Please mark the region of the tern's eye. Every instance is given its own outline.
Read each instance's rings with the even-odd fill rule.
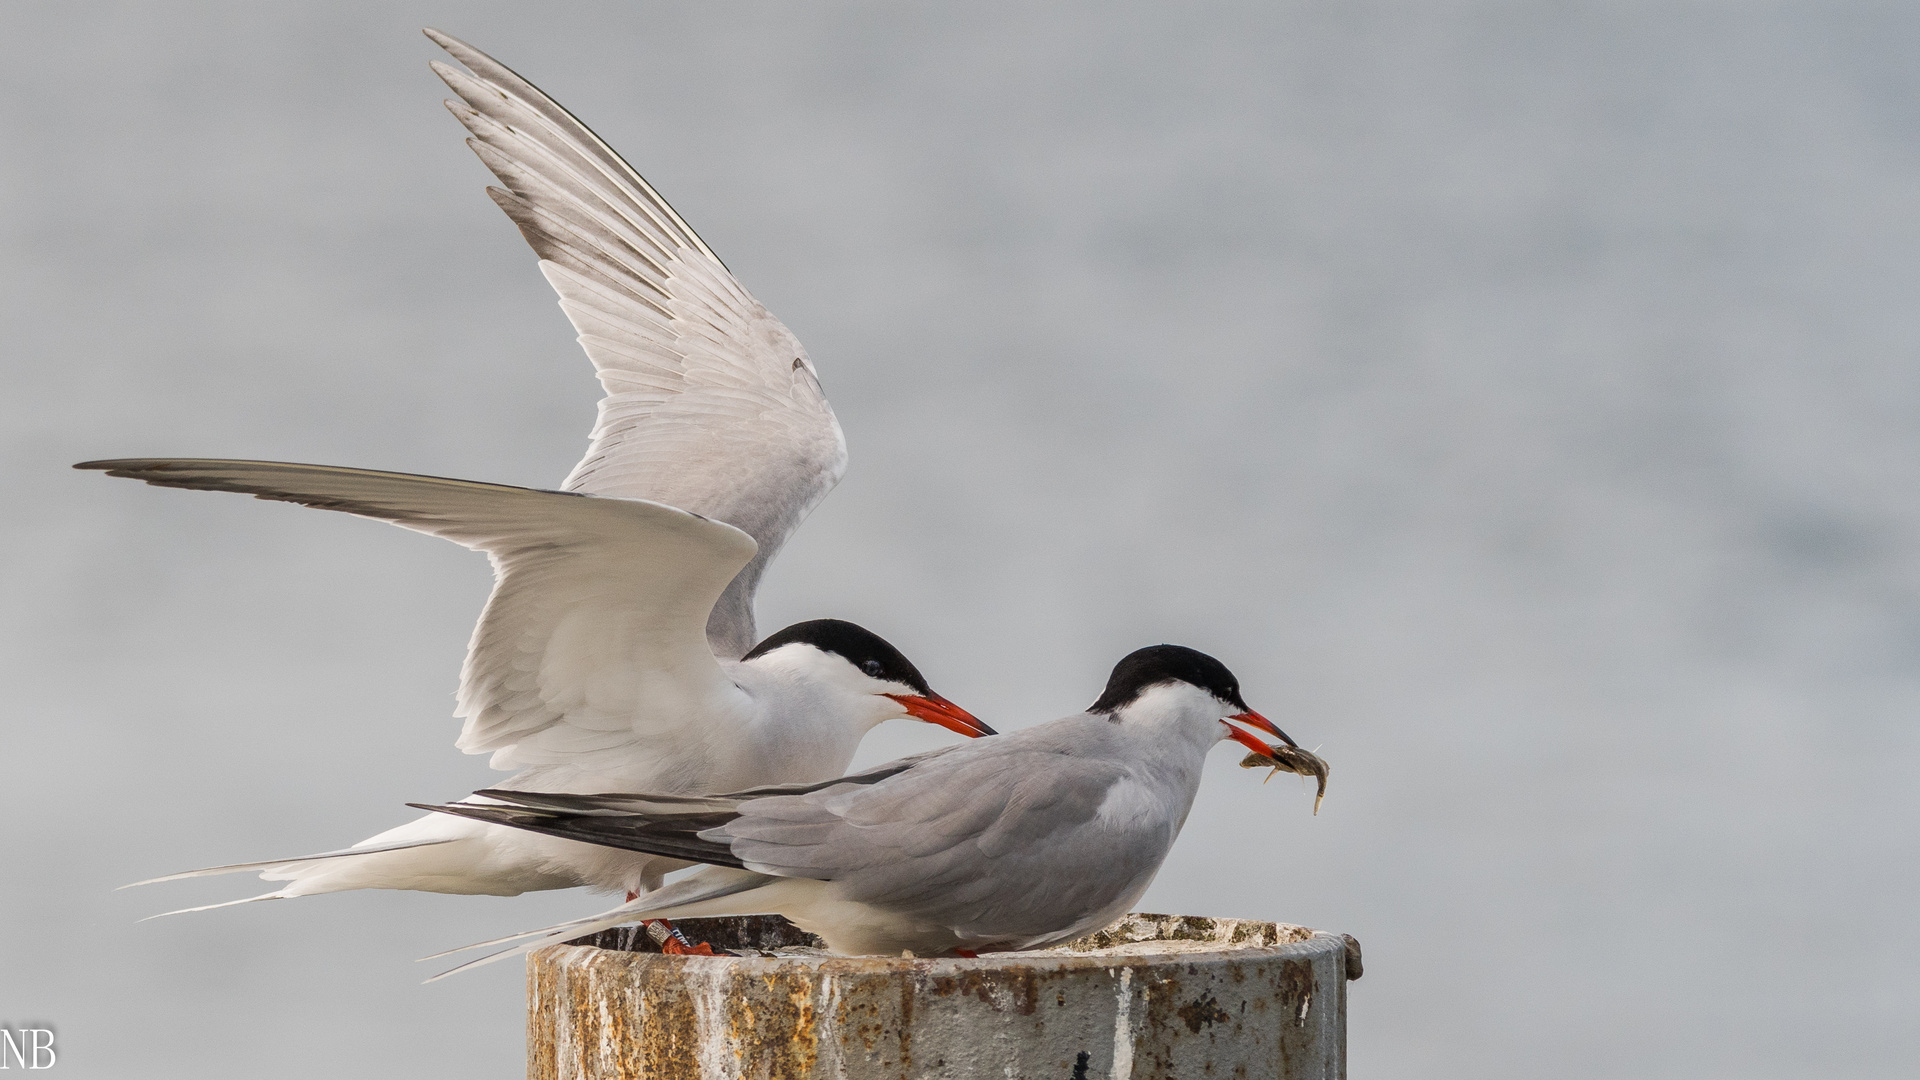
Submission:
[[[867,659],[862,665],[862,670],[870,677],[877,679],[882,678],[884,671],[884,666],[878,659]]]

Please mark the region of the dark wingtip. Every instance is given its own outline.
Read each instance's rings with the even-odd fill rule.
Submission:
[[[473,794],[481,797],[495,799],[505,802],[516,803],[527,793],[502,789],[488,789],[477,789]]]
[[[498,789],[482,789],[474,792],[476,796],[495,800],[512,805],[493,809],[512,810],[524,813],[547,815],[602,809],[596,804],[601,800],[620,798],[617,794],[583,794],[552,792],[534,792]]]
[[[410,807],[501,824],[520,825],[535,821],[543,821],[563,816],[568,812],[541,805],[497,805],[485,803],[470,803],[461,801],[447,804],[405,804]]]
[[[491,806],[458,803],[450,804],[429,804],[407,803],[408,807],[473,819],[491,823],[511,825],[541,816],[539,812],[528,808]]]
[[[112,476],[128,478],[149,479],[153,473],[163,471],[164,465],[152,459],[100,459],[75,463],[72,468],[85,471],[100,471]]]

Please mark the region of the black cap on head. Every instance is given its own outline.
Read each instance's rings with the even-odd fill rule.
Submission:
[[[741,659],[750,660],[788,644],[803,643],[840,656],[870,677],[905,684],[924,696],[932,696],[933,692],[916,668],[902,653],[877,635],[854,623],[836,619],[817,619],[791,625],[764,639]]]
[[[1210,656],[1190,648],[1163,644],[1140,649],[1123,658],[1114,668],[1104,692],[1088,711],[1111,713],[1133,702],[1149,687],[1170,682],[1185,682],[1212,693],[1217,698],[1243,711],[1250,711],[1241,697],[1237,679],[1222,663]]]

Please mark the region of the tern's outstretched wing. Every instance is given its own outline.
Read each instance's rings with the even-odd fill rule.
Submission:
[[[634,499],[604,498],[414,475],[302,464],[186,459],[126,459],[76,465],[169,487],[237,492],[382,520],[487,552],[496,570],[496,583],[473,637],[462,675],[458,711],[466,723],[457,745],[468,753],[491,752],[496,769],[565,762],[622,748],[643,748],[660,737],[671,743],[705,696],[717,699],[736,692],[708,647],[703,631],[714,602],[755,552],[754,540],[737,528],[668,506]],[[663,686],[673,688],[664,709],[646,707]]]
[[[509,69],[457,39],[430,29],[425,33],[472,72],[435,62],[432,67],[464,102],[447,104],[472,134],[469,144],[505,187],[488,189],[534,249],[605,389],[589,450],[564,483],[565,490],[666,503],[735,525],[754,537],[760,549],[713,610],[707,633],[717,654],[738,658],[756,641],[751,604],[759,576],[792,531],[837,482],[846,467],[845,441],[810,361],[794,336],[741,286],[706,245],[637,172],[571,114]]]

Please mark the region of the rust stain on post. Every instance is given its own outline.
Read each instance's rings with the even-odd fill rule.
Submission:
[[[752,955],[697,957],[661,955],[646,935],[624,929],[541,950],[528,959],[528,1073],[531,1080],[853,1080],[981,1076],[1146,1078],[1201,1076],[1335,1080],[1344,1076],[1345,980],[1359,969],[1357,943],[1287,924],[1183,916],[1131,915],[1105,930],[1056,949],[968,958],[829,957],[807,949],[818,944],[778,918],[687,920],[680,924],[691,936]]]

